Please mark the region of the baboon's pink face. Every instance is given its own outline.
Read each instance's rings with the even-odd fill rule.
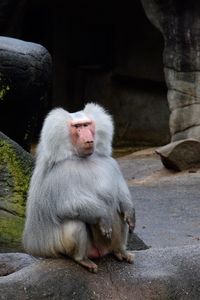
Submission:
[[[95,125],[93,121],[92,121],[72,120],[74,121],[70,121],[69,125],[70,131],[70,135],[72,144],[76,150],[78,155],[82,157],[91,155],[93,153],[94,149],[95,128]]]

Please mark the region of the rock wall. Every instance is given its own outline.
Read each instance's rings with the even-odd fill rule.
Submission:
[[[183,139],[192,138],[200,139],[200,91],[199,87],[200,79],[200,28],[199,17],[200,3],[197,1],[186,1],[172,0],[168,1],[158,0],[141,0],[147,15],[151,22],[162,32],[165,42],[165,46],[163,55],[165,76],[168,89],[168,100],[170,111],[170,119],[169,123],[171,135],[171,140],[175,141]]]

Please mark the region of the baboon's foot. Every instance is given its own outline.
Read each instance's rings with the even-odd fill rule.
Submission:
[[[120,261],[123,261],[124,260],[128,262],[129,263],[133,263],[134,261],[134,257],[135,257],[134,253],[128,251],[125,251],[121,252],[114,252],[115,257]]]
[[[98,269],[98,266],[94,263],[88,258],[84,258],[80,260],[76,260],[79,264],[86,268],[91,272],[93,273],[97,273]]]

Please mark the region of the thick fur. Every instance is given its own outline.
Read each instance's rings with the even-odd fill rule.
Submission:
[[[134,211],[130,193],[116,161],[111,156],[113,129],[113,124],[111,116],[105,112],[103,108],[96,104],[90,103],[85,106],[83,112],[95,122],[96,129],[95,140],[95,149],[93,154],[85,158],[77,157],[70,141],[67,123],[71,118],[68,112],[60,108],[52,110],[45,119],[37,152],[36,166],[31,180],[27,203],[26,221],[24,230],[23,239],[24,246],[27,252],[33,255],[47,257],[53,257],[62,254],[67,254],[73,256],[78,260],[82,253],[74,253],[74,247],[78,240],[80,243],[79,247],[89,247],[92,242],[91,234],[92,236],[93,228],[88,234],[88,226],[98,226],[99,220],[110,220],[112,229],[114,226],[116,213],[120,219],[125,211]],[[120,247],[125,248],[127,236],[127,224],[120,220],[122,235]],[[119,234],[120,228],[118,228],[116,235]],[[88,244],[82,242],[88,239]],[[82,235],[82,240],[77,236]],[[85,252],[90,251],[85,248]]]

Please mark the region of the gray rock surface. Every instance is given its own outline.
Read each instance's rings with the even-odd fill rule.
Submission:
[[[200,245],[200,226],[199,217],[200,213],[199,194],[200,170],[190,169],[180,172],[178,172],[164,168],[159,157],[155,152],[154,148],[140,151],[119,159],[120,165],[129,184],[136,210],[136,225],[135,232],[145,243],[148,246],[156,248],[171,247],[190,245]]]
[[[30,265],[21,269],[14,273],[0,278],[0,300],[14,299],[18,300],[27,299],[82,299],[114,299],[118,300],[133,299],[139,300],[174,299],[187,299],[198,300],[200,296],[200,277],[199,273],[200,261],[200,246],[186,246],[182,248],[153,249],[137,252],[134,265],[117,262],[112,258],[108,257],[100,260],[98,264],[99,268],[98,274],[92,274],[82,268],[71,260],[55,259],[33,261],[29,261]]]
[[[37,261],[36,260],[36,259],[26,254],[22,253],[3,253],[5,254],[0,254],[0,276],[6,276],[18,271],[26,267],[32,263]]]

